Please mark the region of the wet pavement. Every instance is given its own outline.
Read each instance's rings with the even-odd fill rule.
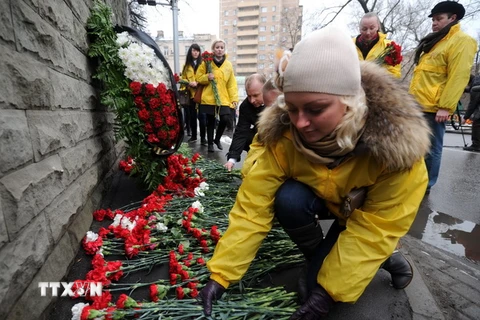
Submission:
[[[439,179],[429,195],[425,197],[409,234],[436,247],[478,263],[480,262],[480,153],[463,151],[463,138],[461,134],[447,133],[445,137],[441,169]],[[465,138],[468,145],[470,144],[470,136],[466,133]]]

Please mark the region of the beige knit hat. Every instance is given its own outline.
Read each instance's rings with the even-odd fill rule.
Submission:
[[[354,95],[358,93],[361,87],[360,65],[359,60],[354,43],[351,38],[345,32],[338,28],[334,27],[327,27],[313,32],[312,32],[295,46],[286,68],[283,74],[283,92],[312,92],[325,93],[339,95]]]

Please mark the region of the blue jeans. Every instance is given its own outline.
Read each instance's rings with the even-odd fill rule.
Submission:
[[[274,203],[275,216],[286,232],[304,254],[308,262],[307,275],[307,285],[310,291],[317,282],[316,277],[324,260],[336,242],[341,231],[345,230],[345,226],[340,226],[337,219],[329,213],[324,200],[316,195],[310,187],[293,179],[289,179],[283,183],[276,193]],[[317,223],[317,219],[320,220],[331,219],[335,219],[325,238],[323,240],[323,232],[321,228]]]
[[[425,111],[424,115],[427,121],[432,132],[432,134],[430,138],[431,146],[430,150],[428,154],[425,158],[425,161],[428,173],[429,180],[427,189],[430,189],[437,181],[439,174],[441,163],[442,152],[443,146],[443,141],[445,130],[445,122],[440,123],[435,121],[436,113],[426,113]]]

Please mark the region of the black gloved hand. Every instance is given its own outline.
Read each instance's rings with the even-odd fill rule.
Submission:
[[[320,319],[328,314],[329,309],[334,303],[334,301],[325,290],[320,286],[316,286],[312,291],[308,299],[290,318],[290,320],[315,320]]]
[[[222,294],[225,292],[225,288],[214,280],[209,280],[205,287],[201,290],[198,296],[199,300],[201,301],[203,305],[204,313],[206,316],[210,316],[212,312],[212,302],[221,298]]]

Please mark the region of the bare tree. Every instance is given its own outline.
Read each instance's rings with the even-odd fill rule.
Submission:
[[[144,7],[143,5],[139,5],[137,1],[135,0],[129,0],[128,3],[128,8],[131,26],[135,28],[140,30],[145,31],[147,27],[147,19],[145,16]]]
[[[282,12],[281,15],[281,28],[280,32],[281,36],[280,43],[284,48],[292,48],[300,41],[302,32],[302,22],[303,18],[302,7],[285,8]]]

